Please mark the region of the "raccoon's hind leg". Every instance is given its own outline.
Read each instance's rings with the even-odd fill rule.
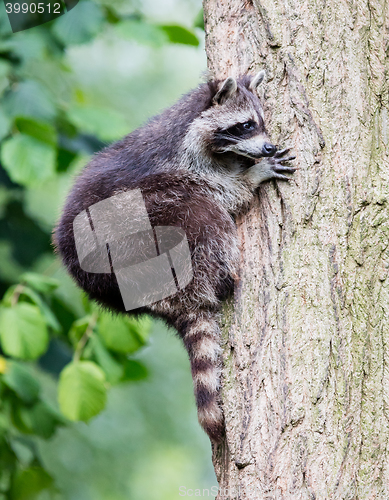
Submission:
[[[220,442],[225,434],[224,418],[222,410],[220,393],[221,387],[221,362],[220,329],[217,320],[217,313],[203,310],[192,314],[190,319],[186,318],[182,321],[180,327],[183,337],[183,341],[189,355],[199,422],[213,442]]]

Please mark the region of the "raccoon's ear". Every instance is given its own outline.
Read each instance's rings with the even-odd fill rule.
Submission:
[[[262,83],[266,76],[266,72],[263,70],[262,70],[257,73],[257,74],[252,80],[250,83],[249,88],[252,92],[256,91],[256,90],[261,83]]]
[[[223,83],[218,91],[213,98],[212,101],[215,104],[222,104],[237,91],[237,83],[234,77],[228,77]]]

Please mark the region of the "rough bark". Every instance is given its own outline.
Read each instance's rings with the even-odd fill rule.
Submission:
[[[274,181],[260,188],[258,197],[249,213],[238,221],[242,250],[240,278],[236,284],[234,300],[225,307],[223,401],[227,430],[227,442],[214,450],[214,463],[220,487],[218,499],[389,499],[389,235],[388,77],[389,71],[389,17],[387,0],[204,0],[207,57],[210,69],[218,78],[266,69],[269,78],[264,91],[265,113],[273,143],[294,148],[298,170],[289,184]]]

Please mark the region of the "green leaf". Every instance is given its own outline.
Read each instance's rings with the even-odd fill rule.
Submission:
[[[123,370],[123,366],[113,358],[113,357],[99,339],[96,335],[91,338],[91,343],[93,351],[94,356],[98,364],[104,371],[106,375],[107,381],[112,384],[116,384],[122,379],[124,371]]]
[[[12,52],[18,59],[23,60],[31,59],[35,60],[44,58],[47,50],[47,43],[50,43],[50,39],[44,37],[36,30],[27,30],[29,31],[19,32],[17,36],[13,36],[6,38],[2,38],[2,41],[0,45],[0,51]],[[2,17],[1,13],[0,17]]]
[[[12,70],[12,65],[7,61],[3,59],[0,59],[0,95],[2,95],[4,91],[9,85],[10,82],[8,77]]]
[[[54,331],[58,333],[62,331],[62,327],[55,315],[48,305],[47,305],[42,299],[38,305],[46,321],[47,325],[47,326],[51,327]]]
[[[150,316],[144,315],[136,319],[132,317],[125,317],[128,323],[133,325],[136,330],[138,336],[145,345],[148,340],[152,325],[152,321]]]
[[[0,456],[0,485],[6,488],[9,486],[9,481],[6,476],[7,474],[3,475],[2,473],[6,473],[12,470],[15,462],[16,457],[14,452],[10,446],[8,439],[1,439],[0,442],[1,453]]]
[[[5,113],[0,108],[0,141],[9,134],[11,126],[11,121]]]
[[[33,500],[37,499],[38,495],[45,490],[51,488],[53,484],[53,480],[49,474],[43,469],[39,467],[32,468],[17,471],[13,479],[11,490],[11,494],[12,500]]]
[[[30,465],[35,456],[31,446],[20,439],[15,438],[10,440],[10,445],[18,459],[18,462],[24,467]]]
[[[7,440],[9,428],[9,420],[7,411],[6,411],[4,403],[1,406],[2,410],[0,413],[0,450],[1,448],[1,442],[4,438],[4,436]],[[4,394],[3,385],[2,383],[2,395]],[[1,470],[1,457],[0,459],[0,472]],[[0,490],[1,492],[1,488],[0,486]]]
[[[40,401],[31,407],[19,407],[18,412],[18,418],[25,428],[31,433],[47,439],[51,437],[54,433],[58,424],[62,423],[54,411],[43,401]]]
[[[73,323],[69,331],[68,335],[70,340],[74,347],[75,346],[76,346],[79,341],[81,340],[91,322],[92,317],[89,315],[79,319],[74,322]]]
[[[63,202],[66,194],[69,190],[72,183],[72,179],[70,173],[55,175],[35,186],[30,187],[24,191],[23,206],[25,214],[36,222],[45,233],[50,233],[57,222],[59,217],[59,207]]]
[[[126,360],[124,367],[124,373],[122,377],[121,381],[135,381],[145,379],[148,375],[148,370],[143,364],[138,361],[132,360]]]
[[[89,1],[79,2],[76,9],[73,9],[64,16],[60,17],[55,23],[53,30],[54,33],[61,42],[66,46],[74,44],[81,44],[87,42],[100,32],[101,27],[104,17],[101,8],[94,3]]]
[[[0,239],[0,277],[3,282],[16,282],[18,278],[23,271],[24,270],[20,264],[15,258],[15,250],[13,242],[5,239]],[[5,227],[3,224],[3,228]]]
[[[105,344],[107,348],[117,352],[126,353],[131,353],[137,350],[145,344],[147,335],[145,325],[127,317],[116,317],[108,313],[102,313],[99,319],[98,326],[98,332]]]
[[[15,294],[17,294],[17,302],[27,302],[38,305],[41,301],[40,296],[33,290],[27,286],[18,284],[19,285],[13,285],[7,289],[2,299],[3,305],[7,307],[11,307],[15,299]]]
[[[175,25],[165,25],[160,27],[166,34],[170,42],[173,43],[183,44],[195,46],[199,46],[199,41],[196,35],[192,32],[185,28],[181,26]]]
[[[19,363],[19,362],[7,360],[6,365],[6,371],[2,377],[3,383],[12,390],[26,403],[31,403],[37,400],[40,392],[40,385],[37,379],[33,377],[23,364]]]
[[[42,355],[47,349],[49,340],[46,321],[38,307],[27,303],[21,302],[10,308],[2,307],[0,310],[0,334],[1,346],[3,350],[7,355],[22,359],[35,359]]]
[[[87,421],[91,418],[96,415],[104,408],[106,401],[106,396],[105,375],[102,369],[92,362],[88,361],[72,362],[65,367],[60,376],[58,388],[58,398],[61,411],[69,419],[75,421]]]
[[[149,45],[155,47],[159,47],[169,42],[169,36],[158,26],[153,25],[136,20],[128,19],[120,22],[115,25],[115,32],[122,38],[135,41],[141,44]]]
[[[12,306],[13,298],[15,293],[19,293],[18,300],[19,303],[26,302],[34,304],[38,306],[43,315],[46,320],[47,325],[51,327],[54,331],[58,332],[62,331],[62,328],[54,314],[46,303],[42,299],[40,295],[26,285],[14,285],[9,288],[4,295],[2,304],[8,307]],[[42,276],[34,273],[24,273],[21,277],[22,281],[25,275],[31,282],[34,280],[33,276],[35,275],[34,285],[38,285],[38,277]],[[49,286],[49,280],[45,284]],[[39,285],[44,286],[42,281]],[[50,284],[54,284],[54,281]]]
[[[71,165],[72,161],[76,159],[77,155],[74,151],[71,151],[65,148],[58,148],[57,157],[57,171],[60,172],[65,172],[68,168]]]
[[[3,491],[8,491],[11,483],[11,472],[9,469],[13,466],[11,465],[15,461],[13,456],[12,456],[11,459],[6,461],[8,467],[5,471],[4,469],[0,470],[0,491],[5,492]],[[5,493],[0,493],[0,500],[8,500],[8,499]],[[6,448],[4,455],[9,454],[9,450],[7,449]],[[4,445],[2,448],[4,449]]]
[[[7,289],[2,298],[2,305],[6,307],[11,307],[11,306],[13,302],[13,297],[15,293],[16,289],[18,285],[13,285]]]
[[[199,28],[203,30],[205,29],[204,24],[204,13],[203,8],[201,8],[196,17],[194,22],[194,26],[195,28]]]
[[[75,104],[69,109],[67,113],[69,121],[72,123],[82,132],[94,135],[104,141],[111,141],[119,139],[124,135],[129,132],[129,128],[125,120],[122,115],[112,109],[82,104]]]
[[[52,176],[55,170],[56,154],[56,149],[52,146],[28,135],[23,134],[19,134],[4,141],[1,150],[1,161],[10,178],[15,182],[25,186],[32,186]]]
[[[85,311],[85,313],[90,314],[94,311],[93,310],[94,303],[90,300],[85,292],[83,292],[81,298],[82,304]]]
[[[50,277],[45,276],[41,274],[31,272],[27,272],[22,274],[19,281],[26,283],[32,288],[39,292],[46,294],[51,293],[58,288],[59,284],[57,280]]]
[[[31,118],[25,117],[20,116],[15,118],[15,124],[17,128],[20,132],[33,137],[43,142],[56,147],[57,141],[57,134],[55,128],[50,124],[46,122],[35,120]]]
[[[53,119],[56,113],[56,109],[52,99],[46,88],[35,80],[27,80],[14,85],[14,90],[8,94],[3,104],[5,112],[11,117],[22,116],[30,116],[42,120],[49,120]]]

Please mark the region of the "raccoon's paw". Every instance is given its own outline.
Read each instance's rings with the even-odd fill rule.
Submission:
[[[286,148],[275,153],[274,156],[264,158],[259,162],[245,172],[246,179],[256,188],[261,183],[271,179],[288,180],[291,179],[282,173],[294,173],[297,168],[283,165],[283,163],[291,161],[295,159],[295,156],[285,156],[290,150],[290,148]]]
[[[272,169],[274,173],[273,177],[281,180],[285,180],[289,181],[290,177],[280,174],[280,172],[289,173],[293,173],[297,170],[295,167],[291,167],[282,165],[282,163],[292,161],[297,158],[294,156],[285,156],[290,150],[290,148],[286,148],[276,152],[274,156],[268,159],[272,160]]]

